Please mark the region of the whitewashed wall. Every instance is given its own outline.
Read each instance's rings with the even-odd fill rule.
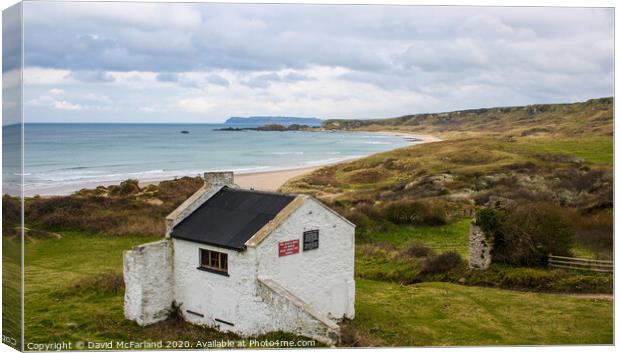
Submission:
[[[182,314],[187,321],[249,336],[281,330],[310,336],[327,343],[333,343],[337,327],[331,319],[354,318],[355,283],[354,278],[354,227],[312,199],[308,199],[297,209],[260,244],[240,252],[173,238],[137,247],[125,253],[125,278],[126,286],[125,309],[126,317],[135,320],[142,325],[164,319],[173,300],[180,305]],[[200,270],[200,248],[228,253],[228,276]],[[300,253],[282,257],[278,257],[278,242],[296,239],[300,241]],[[319,248],[303,252],[303,231],[319,229]],[[232,325],[216,321],[216,319],[228,322]]]
[[[181,309],[185,319],[190,322],[219,328],[224,331],[230,331],[244,333],[248,326],[252,326],[245,317],[255,301],[256,274],[254,253],[246,252],[240,252],[173,238],[174,250],[174,273],[175,281],[174,292],[177,303],[181,305]],[[199,249],[205,249],[228,253],[228,276],[213,273],[197,269],[199,265]],[[232,326],[215,321],[216,318],[235,324]],[[187,310],[204,315],[202,317],[187,312]]]
[[[258,276],[272,280],[285,288],[299,298],[329,317],[337,319],[354,317],[355,284],[354,277],[354,227],[313,199],[308,199],[296,210],[257,247]],[[282,257],[278,257],[278,242],[296,239],[300,241],[300,253]],[[319,229],[319,248],[303,252],[303,231]]]
[[[124,277],[125,287],[124,308],[125,316],[141,325],[148,325],[167,318],[173,299],[172,254],[172,246],[169,240],[165,239],[160,241],[144,244],[124,252]]]

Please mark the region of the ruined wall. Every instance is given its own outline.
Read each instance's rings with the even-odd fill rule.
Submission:
[[[170,239],[164,239],[159,241],[140,245],[124,252],[124,275],[125,287],[124,310],[126,319],[134,320],[140,325],[148,325],[166,319],[173,300],[172,253],[172,245]]]
[[[492,241],[486,239],[484,232],[476,225],[472,224],[470,227],[469,240],[469,267],[472,269],[486,269],[490,266],[492,258],[491,259]]]

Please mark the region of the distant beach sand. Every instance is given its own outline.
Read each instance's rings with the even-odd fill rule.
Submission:
[[[354,160],[359,158],[345,160],[304,168],[299,168],[273,171],[242,173],[235,173],[234,179],[236,184],[243,188],[249,189],[251,188],[264,191],[276,191],[285,183],[291,179],[311,172],[326,166],[342,163]],[[442,141],[440,138],[430,135],[425,135],[395,131],[373,131],[372,133],[414,138],[418,144]],[[145,186],[151,184],[158,184],[161,180],[149,181],[141,182],[140,185]],[[363,133],[369,133],[364,130]]]
[[[346,162],[352,160],[346,160],[344,161],[306,168],[302,168],[278,171],[273,171],[239,174],[235,174],[235,183],[244,189],[253,188],[257,190],[270,191],[275,191],[281,187],[285,182],[291,179],[311,172],[325,166]],[[417,139],[416,144],[418,144],[441,141],[441,139],[431,135],[422,135],[399,132],[378,132],[376,133],[387,134],[397,136],[409,137]]]
[[[311,172],[321,167],[317,167],[303,168],[296,169],[277,171],[262,172],[242,174],[235,174],[234,179],[236,184],[243,188],[248,189],[252,188],[257,190],[270,191],[275,191],[283,185],[287,181],[291,179]]]

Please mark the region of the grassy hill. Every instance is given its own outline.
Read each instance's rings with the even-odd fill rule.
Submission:
[[[412,115],[389,119],[364,121],[329,120],[323,127],[359,131],[394,131],[433,134],[443,137],[444,141],[410,146],[319,169],[310,174],[291,180],[282,187],[283,191],[313,194],[357,222],[362,229],[380,218],[376,211],[406,200],[420,200],[438,204],[447,209],[450,218],[455,221],[470,207],[513,201],[526,202],[549,202],[563,207],[574,219],[579,243],[575,253],[610,258],[612,249],[613,224],[613,101],[610,97],[579,103],[483,109],[436,114]]]
[[[445,137],[460,137],[466,135],[487,135],[542,136],[546,135],[577,136],[588,135],[609,136],[613,135],[613,98],[609,97],[568,104],[543,104],[515,107],[501,107],[426,114],[407,115],[395,118],[362,120],[326,120],[322,126],[327,129],[337,129],[373,131],[384,131],[388,130],[407,131],[421,133],[430,133]]]

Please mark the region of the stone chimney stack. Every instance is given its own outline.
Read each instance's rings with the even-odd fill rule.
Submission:
[[[204,178],[205,182],[204,189],[210,189],[222,186],[234,186],[234,176],[232,171],[228,171],[224,172],[208,172],[204,173]]]

